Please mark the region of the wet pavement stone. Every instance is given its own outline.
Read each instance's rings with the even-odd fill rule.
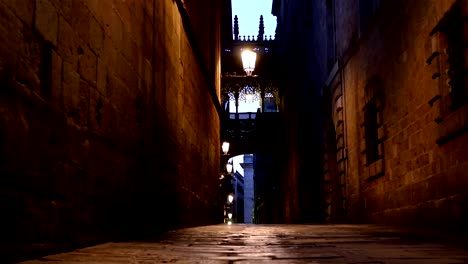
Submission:
[[[97,264],[124,263],[146,264],[153,263],[352,263],[356,264],[401,263],[431,264],[436,263],[468,263],[468,242],[463,235],[451,235],[425,230],[418,231],[385,226],[369,225],[216,225],[182,229],[169,232],[151,241],[119,242],[108,243],[22,262],[26,264],[65,263],[93,263]]]

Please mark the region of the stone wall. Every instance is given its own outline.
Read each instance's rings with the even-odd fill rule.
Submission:
[[[347,141],[347,177],[349,214],[357,220],[380,223],[426,225],[443,228],[464,228],[468,218],[467,198],[468,138],[465,132],[467,127],[466,96],[463,106],[441,120],[438,99],[443,96],[448,83],[438,81],[444,78],[445,70],[438,61],[431,64],[428,60],[434,52],[434,46],[439,40],[431,33],[456,1],[381,1],[364,27],[358,5],[347,6],[348,1],[335,2],[336,12],[338,53],[341,57],[340,73],[343,90],[343,104]],[[378,158],[375,162],[368,162],[367,153],[365,114],[368,103],[374,99],[377,108]],[[466,1],[460,1],[465,9]],[[443,73],[440,77],[434,73]],[[439,50],[441,55],[446,51]]]
[[[0,0],[0,208],[2,215],[0,222],[0,232],[5,240],[33,241],[94,240],[122,234],[145,234],[179,225],[193,225],[220,222],[222,210],[218,212],[217,182],[219,166],[219,133],[218,102],[216,96],[219,62],[219,29],[217,24],[220,6],[213,0],[203,6],[203,16],[197,16],[201,11],[200,6],[183,6],[181,1],[160,0],[122,1],[64,0]]]
[[[281,161],[282,168],[278,170],[280,181],[274,184],[278,186],[281,199],[281,205],[278,210],[281,217],[281,222],[289,223],[308,222],[316,222],[320,220],[320,176],[317,172],[320,168],[320,132],[317,125],[320,121],[320,92],[322,84],[319,78],[321,73],[314,63],[321,51],[310,49],[314,46],[313,33],[314,27],[319,27],[312,13],[314,3],[310,1],[274,1],[283,2],[280,9],[275,12],[278,23],[276,39],[277,45],[275,52],[277,52],[281,61],[277,62],[279,66],[280,87],[282,96],[281,115],[282,138],[279,142],[277,150]]]
[[[468,180],[467,87],[465,74],[468,63],[465,46],[467,29],[465,20],[468,13],[466,0],[428,1],[423,0],[405,1],[362,0],[358,1],[336,0],[306,2],[274,0],[274,6],[278,7],[278,41],[285,58],[284,111],[288,115],[291,149],[288,154],[289,176],[283,183],[286,188],[286,208],[288,208],[288,195],[298,202],[294,186],[308,184],[303,190],[315,191],[311,182],[321,187],[320,207],[326,220],[431,226],[441,228],[465,228],[468,220],[467,193]],[[321,182],[301,181],[301,158],[304,154],[293,141],[301,138],[302,123],[315,122],[312,131],[320,131],[322,169],[310,168],[310,179],[321,174]],[[319,90],[323,116],[301,115],[302,111],[319,112],[312,103]],[[291,209],[303,211],[305,204],[296,207]]]

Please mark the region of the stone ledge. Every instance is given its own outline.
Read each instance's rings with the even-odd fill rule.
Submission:
[[[368,182],[370,182],[384,175],[385,173],[383,158],[378,160],[368,165],[365,170],[368,172],[367,177],[364,179]]]

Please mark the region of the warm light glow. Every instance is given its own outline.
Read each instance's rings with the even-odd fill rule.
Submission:
[[[229,142],[223,142],[222,145],[222,150],[225,155],[227,154],[229,150],[230,144]]]
[[[228,213],[228,218],[231,219],[232,219],[232,213]]]
[[[242,59],[243,67],[249,77],[252,73],[254,70],[255,69],[256,53],[253,52],[249,50],[244,50],[241,55]]]
[[[233,165],[231,163],[227,163],[226,165],[226,169],[227,173],[230,173],[228,174],[232,173],[233,169]]]
[[[232,221],[228,221],[227,223],[228,225],[232,225]]]
[[[228,197],[228,202],[231,203],[233,202],[234,198],[235,197],[231,194],[229,194]]]

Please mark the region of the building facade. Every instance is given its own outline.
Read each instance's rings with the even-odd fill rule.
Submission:
[[[318,48],[323,44],[319,41],[315,42],[314,17],[312,5],[312,1],[290,1],[274,0],[271,12],[277,17],[276,44],[277,63],[278,67],[277,72],[280,82],[280,90],[282,95],[280,109],[281,115],[279,128],[281,132],[281,143],[278,148],[277,157],[270,159],[280,161],[275,182],[269,185],[276,186],[271,193],[278,193],[271,198],[279,200],[271,213],[277,221],[285,223],[296,223],[301,222],[312,223],[322,221],[321,184],[321,176],[319,172],[321,168],[320,158],[321,139],[320,124],[322,117],[320,110],[322,76],[325,75],[323,71],[315,62],[322,53]],[[321,27],[317,25],[317,31]]]
[[[255,174],[254,176],[253,159],[253,154],[244,155],[243,163],[240,164],[244,171],[243,179],[244,177],[244,191],[243,195],[244,203],[244,217],[243,222],[249,224],[253,224],[254,214],[254,205],[255,197],[254,188],[255,190],[254,184],[254,180]]]
[[[192,225],[222,222],[222,203],[218,197],[220,147],[219,132],[220,98],[220,23],[223,10],[230,10],[230,2],[209,0],[202,6],[193,1],[168,0],[116,1],[0,0],[0,206],[2,213],[0,219],[0,240],[23,242],[91,241],[124,235],[138,236],[181,225]]]
[[[235,171],[233,175],[234,203],[235,207],[234,214],[234,222],[237,223],[244,223],[245,207],[244,197],[245,193],[245,185],[244,176],[237,171]]]
[[[364,0],[356,1],[335,0],[313,1],[273,1],[273,11],[278,17],[278,41],[282,43],[282,50],[285,55],[295,47],[299,47],[305,61],[299,63],[293,59],[284,67],[305,66],[301,75],[286,75],[286,84],[299,77],[304,84],[295,88],[321,98],[320,109],[310,109],[323,113],[323,118],[311,119],[321,130],[321,169],[313,173],[321,175],[321,207],[323,219],[332,222],[345,221],[413,225],[466,230],[468,221],[468,138],[467,67],[466,46],[468,29],[466,23],[468,4],[465,0],[429,1],[422,0],[406,1]],[[286,92],[290,87],[284,84],[286,102],[302,102]],[[287,41],[295,36],[297,42]]]

